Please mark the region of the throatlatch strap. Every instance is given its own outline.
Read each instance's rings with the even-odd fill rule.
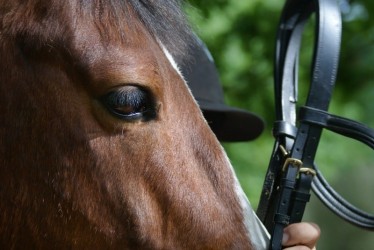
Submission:
[[[324,128],[347,137],[360,141],[364,143],[373,149],[374,149],[374,130],[371,128],[365,125],[355,121],[335,115],[329,113],[325,111],[305,106],[300,108],[300,112],[299,117],[300,121]]]
[[[322,127],[339,134],[361,142],[374,149],[374,129],[355,121],[335,115],[330,114],[325,111],[304,106],[300,108],[300,113],[299,117],[302,122],[311,124]],[[369,230],[374,230],[374,216],[355,207],[343,198],[327,183],[322,174],[318,169],[316,165],[313,166],[316,172],[316,177],[313,181],[313,191],[317,196],[329,209],[342,218],[356,226]]]

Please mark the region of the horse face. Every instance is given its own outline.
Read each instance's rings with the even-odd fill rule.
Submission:
[[[1,82],[2,141],[3,145],[1,153],[2,164],[0,176],[2,184],[0,230],[1,240],[12,246],[25,244],[37,247],[56,246],[94,247],[181,248],[209,248],[214,249],[250,247],[239,197],[236,191],[236,181],[229,163],[219,143],[211,132],[166,48],[158,39],[152,36],[130,8],[127,14],[135,20],[121,25],[110,25],[116,21],[110,18],[101,23],[83,11],[76,15],[69,11],[63,9],[55,21],[43,13],[29,13],[30,23],[23,26],[27,33],[20,29],[19,20],[14,16],[2,30],[2,54],[7,63],[2,65]],[[43,30],[46,23],[52,23],[56,25]]]

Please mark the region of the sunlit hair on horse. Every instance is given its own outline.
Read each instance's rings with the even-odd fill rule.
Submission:
[[[17,12],[5,14],[5,20],[17,18],[17,23],[12,23],[12,31],[19,34],[30,34],[30,32],[38,32],[41,37],[33,37],[38,42],[46,42],[39,39],[50,39],[58,37],[63,41],[66,35],[69,35],[69,31],[63,28],[75,28],[76,23],[72,23],[70,27],[64,27],[66,22],[76,22],[83,18],[88,21],[92,20],[101,32],[101,38],[111,40],[117,38],[120,34],[122,39],[128,37],[124,31],[137,25],[141,22],[151,34],[163,43],[174,56],[185,52],[185,48],[193,41],[190,30],[185,20],[184,14],[181,10],[181,1],[168,0],[162,1],[130,0],[114,0],[104,1],[100,0],[86,1],[68,1],[68,3],[54,0],[50,1],[38,0],[33,1],[27,1],[16,4]],[[11,5],[4,1],[4,11],[6,11],[7,5]]]
[[[0,1],[0,52],[2,60],[0,67],[0,123],[0,201],[0,246],[7,248],[121,248],[214,249],[251,248],[248,225],[255,223],[244,215],[246,209],[252,213],[235,177],[226,156],[217,140],[210,130],[183,79],[173,66],[166,49],[175,57],[181,56],[188,51],[188,43],[193,40],[177,1],[64,1]]]

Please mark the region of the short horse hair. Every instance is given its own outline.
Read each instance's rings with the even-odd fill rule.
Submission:
[[[131,4],[141,21],[153,36],[159,39],[173,55],[178,56],[185,55],[187,47],[196,41],[195,40],[182,9],[182,1],[178,0],[128,0],[129,4]]]
[[[192,32],[183,9],[183,0],[95,0],[89,1],[85,0],[81,0],[81,7],[82,7],[87,9],[89,4],[96,21],[101,23],[98,25],[107,26],[105,23],[106,22],[105,13],[115,19],[114,21],[119,25],[124,22],[127,22],[127,25],[131,27],[133,18],[124,18],[128,15],[135,14],[137,19],[143,24],[150,34],[162,44],[175,57],[187,56],[187,51],[196,41],[194,33]]]
[[[109,32],[123,31],[123,26],[133,27],[135,20],[142,23],[149,33],[159,42],[175,57],[179,58],[187,56],[189,47],[193,45],[196,41],[195,36],[190,27],[183,9],[183,0],[63,0],[37,0],[35,1],[18,2],[8,3],[18,10],[19,15],[8,15],[7,19],[11,18],[15,25],[9,31],[14,34],[25,35],[35,32],[39,35],[39,42],[43,43],[43,38],[56,35],[62,39],[66,35],[58,26],[58,22],[55,17],[63,16],[62,12],[71,13],[65,8],[73,8],[77,13],[77,18],[81,15],[90,15],[101,31],[103,38],[105,37],[110,40],[113,36],[104,33]],[[50,18],[49,27],[42,23],[44,18]],[[121,36],[126,37],[122,32]],[[65,22],[63,18],[60,22]],[[31,35],[33,40],[35,36]]]

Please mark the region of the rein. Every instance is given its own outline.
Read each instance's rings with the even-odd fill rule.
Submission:
[[[330,187],[314,163],[316,153],[321,134],[324,128],[339,134],[362,142],[374,149],[374,130],[360,123],[328,113],[328,108],[335,82],[338,65],[342,27],[340,8],[336,0],[287,0],[283,9],[278,30],[276,43],[274,75],[275,81],[275,97],[276,119],[273,128],[275,143],[266,175],[257,213],[261,221],[272,235],[270,249],[281,249],[281,244],[284,227],[289,224],[301,221],[306,204],[309,200],[311,188],[326,206],[339,216],[357,226],[372,230],[374,230],[374,216],[360,210],[349,203]],[[311,81],[306,103],[296,113],[298,78],[298,61],[304,27],[312,14],[315,14],[315,39]]]

